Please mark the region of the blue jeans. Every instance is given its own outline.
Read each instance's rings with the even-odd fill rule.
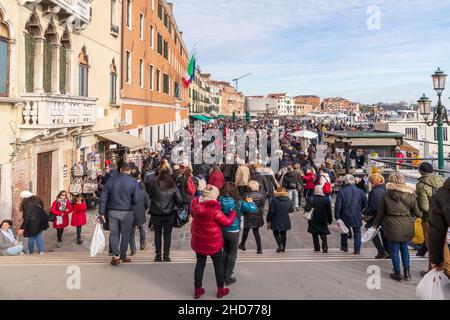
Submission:
[[[298,190],[295,189],[292,189],[288,190],[288,191],[290,195],[290,197],[294,203],[295,208],[298,208],[299,206],[299,200],[298,196],[299,198]]]
[[[34,252],[34,245],[36,241],[36,243],[38,248],[38,252],[41,253],[43,252],[43,240],[42,236],[43,232],[42,230],[40,233],[35,236],[31,237],[28,237],[28,249],[30,254],[33,254]]]
[[[361,248],[361,228],[359,227],[352,227],[354,240],[354,251],[359,253]],[[344,248],[348,248],[348,234],[341,234],[341,247]]]
[[[393,265],[394,272],[399,273],[400,273],[400,258],[399,251],[401,254],[401,256],[403,264],[404,269],[409,269],[410,267],[410,257],[408,249],[408,242],[404,242],[390,241],[391,251],[391,257]]]
[[[22,252],[24,247],[22,246],[24,245],[16,245],[16,246],[8,248],[6,251],[8,255],[17,255],[21,252]]]

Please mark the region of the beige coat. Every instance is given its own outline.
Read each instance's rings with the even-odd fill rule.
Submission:
[[[245,165],[240,165],[237,170],[236,172],[235,183],[238,186],[247,186],[249,181],[250,181],[250,172],[249,168]]]

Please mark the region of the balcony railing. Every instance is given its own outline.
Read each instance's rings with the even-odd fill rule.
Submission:
[[[95,125],[96,111],[96,99],[74,96],[45,94],[45,95],[28,94],[21,97],[26,101],[22,113],[22,121],[21,128],[27,129],[45,129],[71,127],[90,126]]]
[[[76,28],[81,26],[82,24],[86,24],[90,23],[91,17],[91,4],[92,0],[26,0],[25,3],[38,3],[42,5],[45,12],[58,14],[61,18],[66,19],[76,24],[79,22],[80,26],[75,25]],[[52,10],[56,7],[61,8],[57,10]]]

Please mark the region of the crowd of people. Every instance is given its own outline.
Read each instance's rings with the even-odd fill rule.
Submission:
[[[172,233],[181,211],[188,212],[191,220],[191,244],[197,259],[194,276],[195,298],[200,298],[205,292],[202,281],[207,258],[211,257],[214,266],[219,298],[229,294],[229,286],[238,281],[233,274],[239,250],[246,251],[250,230],[256,242],[256,254],[263,254],[261,230],[265,225],[272,233],[277,245],[276,253],[283,254],[288,246],[287,233],[292,228],[290,214],[294,212],[307,216],[314,251],[329,252],[328,237],[333,221],[341,221],[350,232],[341,232],[340,251],[349,252],[349,240],[353,240],[353,254],[361,255],[363,229],[377,228],[380,232],[372,240],[378,252],[376,259],[391,259],[393,266],[391,278],[398,281],[411,279],[409,252],[408,248],[417,231],[419,220],[425,238],[419,249],[419,256],[429,250],[429,270],[435,268],[449,271],[450,257],[448,246],[445,242],[450,218],[450,182],[435,174],[431,164],[422,163],[419,168],[421,176],[415,190],[407,185],[404,177],[398,171],[391,174],[386,182],[382,174],[374,173],[368,178],[370,189],[365,181],[349,174],[341,175],[342,164],[337,157],[332,161],[317,162],[317,144],[321,143],[323,133],[334,128],[307,122],[284,119],[281,124],[284,129],[280,137],[281,160],[278,173],[258,162],[251,163],[239,158],[235,164],[175,164],[171,162],[170,153],[174,143],[161,143],[156,150],[149,153],[140,170],[134,163],[121,163],[119,168],[111,164],[99,185],[100,191],[99,219],[104,223],[104,229],[110,231],[109,250],[112,266],[132,262],[130,257],[137,253],[135,234],[139,230],[140,251],[147,247],[146,234],[147,214],[150,214],[149,228],[154,231],[155,262],[170,262]],[[36,242],[39,254],[44,252],[42,234],[48,227],[48,216],[40,199],[28,192],[24,192],[21,208],[24,214],[24,221],[18,235],[29,238],[28,251],[32,254]],[[77,228],[77,243],[81,244],[82,226],[86,224],[86,205],[82,197],[77,197],[74,203],[69,202],[66,191],[61,191],[52,205],[53,226],[57,231],[58,248],[62,246],[64,229],[68,227],[71,214],[71,225]],[[12,232],[12,221],[2,221],[0,236],[0,249],[3,254],[11,255],[23,252],[23,246]],[[271,118],[250,124],[236,123],[226,119],[209,126],[221,129],[243,126],[247,128],[268,128],[272,127]],[[306,151],[300,140],[290,134],[302,128],[318,132]],[[362,157],[357,151],[354,156],[357,163]],[[403,265],[403,276],[400,267],[401,261]]]

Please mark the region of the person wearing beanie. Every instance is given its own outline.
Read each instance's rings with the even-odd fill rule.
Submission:
[[[330,226],[333,220],[332,215],[331,202],[328,196],[323,193],[323,186],[317,185],[314,190],[313,205],[314,210],[311,218],[308,222],[308,233],[312,234],[315,252],[320,252],[321,249],[319,239],[319,235],[322,241],[322,247],[323,253],[328,253],[327,235],[330,234],[328,226],[329,224]]]
[[[431,206],[432,199],[437,190],[444,185],[444,179],[439,175],[435,174],[433,166],[430,163],[424,162],[419,166],[419,172],[421,176],[418,180],[416,187],[416,191],[418,208],[423,214],[422,223],[423,230],[425,238],[425,242],[424,243],[417,253],[418,256],[424,256],[428,252],[427,239],[428,239],[427,235],[429,227]]]
[[[195,291],[194,295],[195,299],[199,299],[205,292],[202,284],[203,280],[203,275],[206,264],[207,256],[210,256],[213,262],[218,290],[217,297],[221,298],[229,294],[229,288],[224,288],[225,277],[222,256],[222,251],[224,243],[222,232],[222,227],[230,227],[234,222],[236,218],[236,213],[233,209],[226,216],[222,211],[221,203],[217,201],[219,194],[219,190],[214,185],[207,185],[203,191],[203,195],[194,199],[191,204],[190,209],[191,218],[193,218],[191,226],[191,246],[197,257],[197,261],[195,269]]]

